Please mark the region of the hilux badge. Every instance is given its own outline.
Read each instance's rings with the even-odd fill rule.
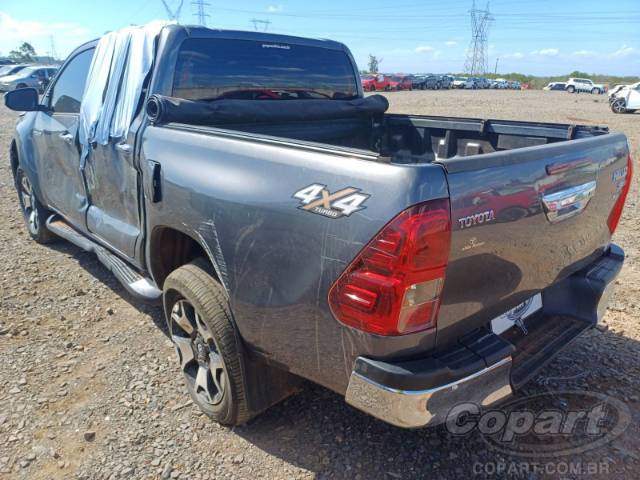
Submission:
[[[357,211],[364,209],[364,203],[371,196],[361,192],[360,188],[348,187],[344,188],[334,193],[330,193],[326,186],[321,184],[312,184],[294,193],[293,198],[299,199],[301,204],[298,208],[302,210],[336,219],[344,216],[348,216]]]

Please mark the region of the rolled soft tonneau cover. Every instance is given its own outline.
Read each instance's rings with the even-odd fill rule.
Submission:
[[[377,95],[350,100],[326,100],[322,99],[298,100],[249,100],[223,99],[211,101],[194,101],[159,95],[153,95],[147,100],[146,109],[147,113],[153,123],[167,123],[172,122],[199,125],[207,125],[249,123],[321,120],[372,116],[382,114],[388,109],[389,103],[385,96]]]

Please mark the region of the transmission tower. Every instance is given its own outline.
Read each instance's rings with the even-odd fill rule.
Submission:
[[[175,21],[179,23],[181,10],[184,2],[184,0],[180,0],[178,7],[174,10],[171,9],[166,1],[167,0],[161,0],[170,21]]]
[[[251,20],[252,24],[253,23],[255,31],[259,31],[259,26],[263,26],[262,27],[261,31],[266,32],[272,22],[268,20],[254,19]]]
[[[490,26],[494,19],[490,12],[488,1],[484,10],[476,8],[476,1],[474,0],[470,12],[471,18],[472,36],[465,63],[465,71],[471,75],[483,75],[487,73],[488,69],[488,34]]]
[[[197,17],[198,24],[203,26],[207,26],[207,19],[210,15],[205,12],[205,5],[207,8],[211,4],[203,0],[195,0],[190,3],[196,7],[196,13],[194,13],[194,16]]]

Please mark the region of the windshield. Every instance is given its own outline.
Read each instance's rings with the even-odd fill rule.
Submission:
[[[13,67],[14,66],[2,66],[4,67],[0,67],[0,76],[6,75],[10,73]]]
[[[467,79],[463,77],[456,77],[455,80],[460,81],[466,81]]]
[[[180,98],[195,100],[213,100],[223,98],[258,100],[324,99],[349,99],[358,97],[357,83],[354,69],[349,57],[344,51],[290,44],[230,39],[199,39],[193,38],[183,41],[177,60],[173,86],[173,95]]]

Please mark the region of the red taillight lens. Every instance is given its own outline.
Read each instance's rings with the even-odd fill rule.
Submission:
[[[625,183],[620,192],[619,196],[610,213],[607,222],[611,234],[613,235],[619,223],[627,196],[631,186],[632,176],[632,160],[629,154],[627,165],[627,170],[625,179]]]
[[[403,211],[381,230],[365,247],[334,284],[329,293],[329,304],[336,318],[343,323],[365,331],[381,335],[401,335],[435,327],[450,249],[451,227],[449,202],[446,198],[420,204]]]

